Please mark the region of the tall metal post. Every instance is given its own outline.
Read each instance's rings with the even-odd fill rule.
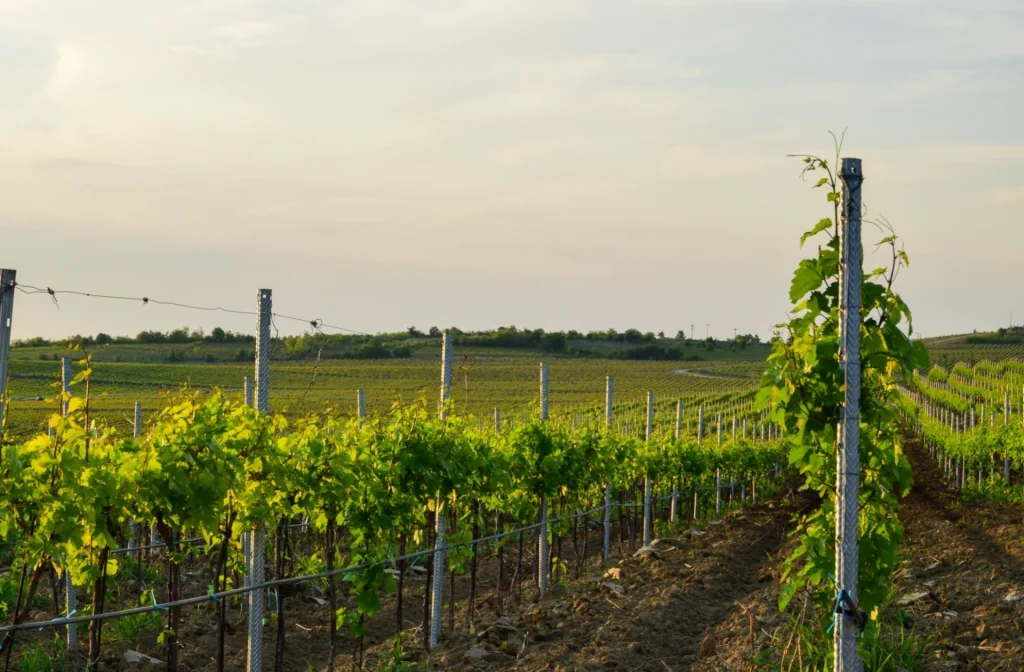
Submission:
[[[678,478],[673,477],[673,482],[670,503],[670,523],[675,524],[678,518],[678,505],[679,487]],[[674,438],[677,443],[681,437],[683,410],[683,399],[677,400],[675,428],[674,431]]]
[[[447,556],[446,545],[446,519],[447,511],[439,494],[436,510],[436,528],[431,599],[431,615],[429,648],[434,648],[439,642],[443,624],[444,608],[444,582]],[[442,365],[439,410],[439,419],[447,420],[447,404],[450,398],[453,373],[453,345],[454,335],[445,330],[442,339]]]
[[[545,422],[549,417],[549,368],[547,363],[540,363],[540,419]]]
[[[843,184],[842,220],[840,231],[840,353],[844,377],[845,396],[839,431],[839,450],[837,464],[836,507],[836,588],[839,596],[847,596],[853,604],[857,604],[858,570],[859,565],[858,544],[858,499],[860,475],[860,450],[861,334],[862,243],[861,238],[861,189],[863,176],[860,159],[842,159],[840,174]],[[837,617],[834,632],[835,672],[861,672],[864,665],[857,652],[857,625],[852,610],[842,604],[843,614]]]
[[[254,373],[255,385],[255,409],[259,412],[264,413],[269,411],[269,388],[272,310],[272,289],[259,289],[257,295],[257,324],[255,369]],[[262,672],[262,637],[264,610],[264,590],[255,590],[249,594],[248,646],[247,651],[247,672]],[[250,533],[250,556],[247,571],[250,587],[264,582],[266,533],[264,521],[260,521]]]
[[[722,508],[722,493],[721,470],[720,468],[716,470],[716,515],[720,515]],[[722,446],[723,438],[723,415],[720,411],[718,415],[717,432],[717,444],[720,452]]]
[[[550,560],[550,552],[548,536],[548,500],[542,496],[540,502],[540,525],[538,531],[538,585],[538,591],[543,592],[548,589],[548,572]],[[540,420],[545,422],[548,418],[549,398],[549,380],[548,375],[549,371],[547,363],[540,363]]]
[[[243,583],[246,588],[250,585],[250,578],[248,571],[251,565],[251,546],[252,538],[251,531],[241,533],[241,547],[245,566],[247,571],[243,579]],[[244,376],[243,389],[244,402],[246,406],[252,408],[254,405],[253,376]],[[247,592],[242,598],[248,603],[251,594]],[[152,537],[156,538],[155,528],[154,526]]]
[[[365,402],[365,394],[363,389],[357,389],[357,413],[359,421],[359,425],[362,426],[366,417]]]
[[[16,271],[12,269],[0,269],[0,433],[3,430],[7,403],[8,364],[16,280]]]
[[[1004,424],[1009,424],[1011,412],[1010,393],[1008,389],[1004,393]],[[1006,481],[1010,481],[1010,460],[1008,454],[1004,452],[1003,467],[1003,474]]]
[[[138,439],[141,433],[141,403],[136,401],[134,407],[133,430],[133,438]],[[129,532],[128,547],[129,551],[133,550],[137,545],[136,541],[138,526],[136,522],[129,523]],[[136,560],[140,560],[140,557],[133,557],[130,552],[128,556]]]
[[[60,403],[61,416],[66,418],[68,414],[71,390],[72,370],[72,360],[65,356],[61,361],[61,385],[62,395]],[[66,600],[66,614],[70,615],[77,610],[77,591],[69,571],[65,568]],[[69,623],[67,631],[67,648],[72,649],[77,647],[77,625]]]
[[[643,532],[643,545],[646,546],[650,545],[653,535],[653,488],[650,473],[645,473],[644,486],[644,509]],[[652,440],[654,415],[654,393],[648,390],[647,397],[647,409],[645,439],[648,443]]]
[[[605,564],[609,563],[610,555],[611,523],[612,510],[611,503],[611,483],[606,484],[604,508],[602,558]],[[606,380],[606,398],[605,421],[606,431],[610,433],[613,427],[614,383],[613,377],[609,375]]]
[[[494,408],[494,429],[496,433],[500,433],[501,429],[501,416],[499,408]]]

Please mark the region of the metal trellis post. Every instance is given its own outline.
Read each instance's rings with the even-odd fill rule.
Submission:
[[[256,350],[255,365],[255,409],[262,413],[269,411],[269,392],[272,304],[272,290],[268,289],[258,289]],[[265,590],[255,590],[249,594],[248,646],[247,651],[247,672],[262,672],[262,638]],[[265,523],[261,521],[249,533],[250,537],[249,562],[247,573],[250,585],[256,585],[264,582],[265,564]]]
[[[433,577],[431,598],[429,647],[434,648],[439,642],[443,625],[444,607],[444,582],[447,553],[446,548],[446,511],[439,494],[436,508],[435,547],[433,563]],[[453,375],[453,348],[454,334],[444,331],[442,339],[442,361],[441,384],[439,399],[439,417],[442,421],[447,419],[448,402],[450,398]]]
[[[836,584],[840,613],[835,615],[834,644],[836,672],[861,672],[864,665],[857,652],[857,616],[850,605],[857,605],[859,555],[858,550],[858,503],[860,460],[861,324],[862,245],[861,238],[861,188],[863,177],[860,159],[842,159],[840,173],[843,183],[842,224],[840,230],[840,321],[841,364],[844,372],[844,400],[839,431],[839,451],[837,464],[836,509]]]
[[[5,411],[7,404],[7,395],[8,365],[13,313],[13,306],[16,282],[16,271],[12,269],[0,269],[0,431],[4,428]]]
[[[608,563],[610,556],[611,522],[612,509],[611,506],[611,484],[607,483],[605,490],[605,495],[603,525],[603,534],[602,557],[604,563]],[[606,431],[611,432],[613,425],[614,381],[612,376],[607,376],[606,383],[606,402],[605,417]]]
[[[543,593],[548,587],[548,572],[550,561],[550,551],[548,537],[548,500],[542,496],[540,503],[540,525],[538,531],[538,590]],[[540,363],[540,418],[542,422],[548,420],[549,396],[549,371],[547,363]]]
[[[720,468],[716,470],[716,515],[720,515],[722,507],[722,493],[721,470]],[[723,415],[720,411],[718,415],[717,432],[717,444],[720,452],[722,447],[723,437]]]
[[[678,518],[678,506],[679,486],[677,478],[673,478],[673,481],[670,504],[670,523],[675,524]],[[683,399],[677,401],[674,441],[678,442],[681,436],[683,409]]]
[[[645,473],[644,486],[644,509],[643,532],[643,545],[646,546],[650,545],[653,535],[653,505],[652,496],[653,488],[650,473]],[[654,410],[654,393],[648,390],[647,397],[647,410],[645,440],[649,443],[652,438],[653,432]]]
[[[66,418],[68,414],[71,390],[72,370],[72,360],[65,356],[61,361],[61,383],[62,397],[60,405],[61,415]],[[64,572],[66,587],[66,614],[70,615],[77,610],[77,591],[69,571],[65,568]],[[77,625],[69,625],[67,631],[67,648],[71,649],[77,647]]]
[[[141,403],[136,401],[134,406],[133,429],[133,438],[138,439],[141,433]],[[129,551],[133,550],[137,545],[136,541],[138,526],[137,522],[131,522],[129,526],[129,532],[128,547]],[[128,557],[132,557],[130,552]]]
[[[1009,424],[1011,415],[1010,394],[1009,390],[1007,389],[1004,394],[1004,424]],[[1003,462],[1003,474],[1006,481],[1010,481],[1010,460],[1008,455],[1004,451]]]

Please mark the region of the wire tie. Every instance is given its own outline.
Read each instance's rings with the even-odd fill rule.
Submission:
[[[221,598],[215,594],[213,587],[211,583],[208,590],[208,597],[212,600],[217,602],[221,602]]]

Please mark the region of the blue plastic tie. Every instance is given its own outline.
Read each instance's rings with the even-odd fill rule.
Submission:
[[[833,609],[833,617],[829,626],[826,631],[826,633],[831,633],[835,626],[836,622],[836,616],[842,613],[841,606],[844,598],[847,594],[845,589],[837,594]]]

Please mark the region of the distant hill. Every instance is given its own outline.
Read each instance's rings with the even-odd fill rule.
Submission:
[[[1007,360],[1024,360],[1024,327],[1004,328],[990,332],[973,332],[965,334],[942,336],[923,339],[932,362],[948,368],[959,362],[973,365],[982,360],[997,362]]]

